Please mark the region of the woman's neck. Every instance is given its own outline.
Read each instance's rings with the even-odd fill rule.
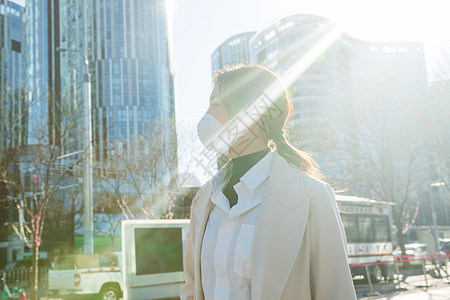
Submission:
[[[266,147],[266,148],[247,154],[237,157],[231,159],[232,161],[232,171],[235,175],[238,174],[243,174],[261,159],[270,151],[270,147]]]
[[[246,145],[244,149],[241,149],[241,147],[235,145],[231,146],[231,147],[228,152],[228,156],[232,158],[232,159],[248,155],[265,149],[268,148],[268,140],[258,139],[253,141],[250,145]]]

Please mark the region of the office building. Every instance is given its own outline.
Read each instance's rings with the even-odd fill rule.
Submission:
[[[1,39],[0,58],[0,171],[0,270],[4,267],[9,260],[20,259],[23,251],[23,243],[17,238],[13,238],[15,234],[8,224],[16,216],[14,203],[11,198],[17,191],[8,183],[7,171],[15,167],[10,164],[11,156],[15,154],[19,148],[26,144],[27,130],[26,71],[26,52],[27,46],[25,34],[25,8],[10,1],[1,1],[0,6],[0,35]]]
[[[26,76],[26,51],[27,47],[25,35],[25,11],[24,7],[9,1],[4,1],[0,6],[0,19],[1,37],[0,60],[1,65],[0,74],[0,150],[4,150],[18,147],[26,143],[27,125]]]

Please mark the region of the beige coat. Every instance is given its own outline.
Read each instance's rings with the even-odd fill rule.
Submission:
[[[334,192],[330,185],[309,176],[299,169],[289,164],[278,152],[274,151],[267,189],[264,193],[256,226],[252,253],[251,286],[252,300],[310,300],[357,300],[347,258],[347,248],[345,231],[339,214]],[[208,217],[214,205],[209,201],[212,193],[210,180],[200,188],[192,203],[189,235],[186,247],[184,263],[186,282],[181,291],[181,299],[204,300],[201,282],[200,256],[202,241]]]

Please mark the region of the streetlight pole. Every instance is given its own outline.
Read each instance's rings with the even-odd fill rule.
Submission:
[[[76,52],[82,55],[84,60],[85,70],[83,81],[84,108],[84,144],[86,151],[86,155],[84,161],[83,182],[84,180],[84,254],[90,254],[94,253],[93,232],[93,210],[92,187],[92,155],[91,110],[90,76],[89,71],[89,62],[85,53],[78,49],[67,49],[58,47],[55,51],[64,52]]]
[[[437,228],[437,224],[436,211],[434,205],[434,196],[432,188],[435,187],[437,187],[445,185],[445,182],[439,182],[435,183],[431,183],[430,186],[430,199],[432,214],[433,232],[434,230],[433,234],[435,238],[435,242],[436,248],[437,253],[435,254],[440,254],[440,245],[438,233]]]

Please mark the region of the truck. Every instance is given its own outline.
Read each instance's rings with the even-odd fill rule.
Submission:
[[[121,251],[101,254],[97,253],[93,254],[88,254],[70,255],[55,257],[53,269],[49,270],[49,283],[47,296],[51,298],[68,298],[75,295],[90,295],[97,296],[97,299],[108,300],[120,299],[123,295],[122,280],[122,256]]]
[[[96,295],[101,300],[122,298],[130,300],[171,299],[179,299],[181,287],[185,282],[183,263],[183,258],[186,245],[190,221],[183,219],[167,219],[163,220],[122,220],[121,237],[122,243],[121,252],[115,252],[104,254],[67,255],[55,258],[54,269],[49,272],[49,279],[48,298],[70,298],[74,295]]]

